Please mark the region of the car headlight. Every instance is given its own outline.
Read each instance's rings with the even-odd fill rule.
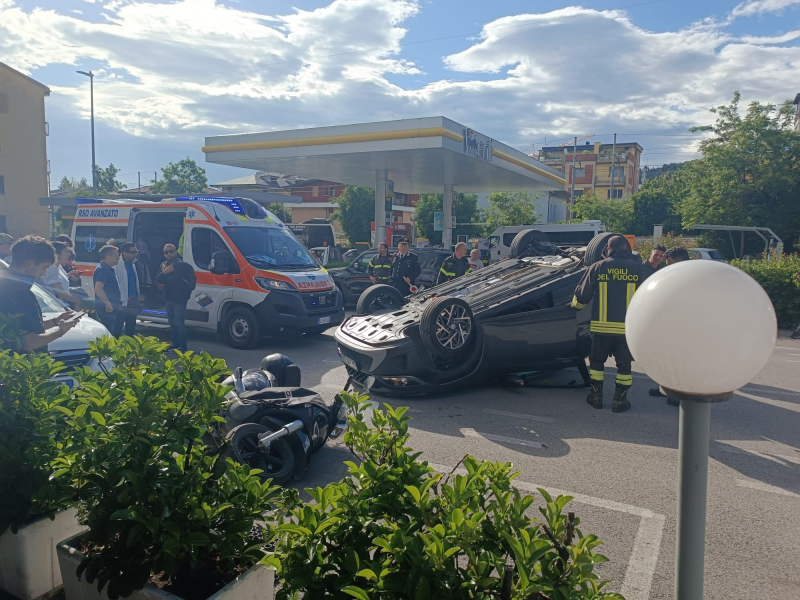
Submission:
[[[255,282],[263,289],[267,291],[278,290],[285,290],[290,291],[294,289],[288,284],[284,282],[272,279],[265,278],[259,277],[254,277]]]

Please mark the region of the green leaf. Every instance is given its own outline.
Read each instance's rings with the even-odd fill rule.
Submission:
[[[418,581],[416,589],[415,600],[430,600],[430,586],[427,579],[423,576]]]
[[[90,413],[95,422],[102,426],[106,426],[106,421],[102,414],[99,413],[99,412],[93,411]]]
[[[356,598],[360,600],[370,600],[369,595],[362,589],[355,586],[349,586],[342,588],[342,592]]]
[[[410,485],[406,485],[405,488],[414,499],[417,504],[419,504],[421,496],[419,489],[417,487]]]
[[[356,572],[356,576],[361,577],[367,578],[374,582],[378,581],[377,575],[370,569],[363,569],[357,573]]]
[[[185,537],[185,542],[194,545],[209,545],[210,541],[207,535],[203,533],[199,532],[194,532]]]

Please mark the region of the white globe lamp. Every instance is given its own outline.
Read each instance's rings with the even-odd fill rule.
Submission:
[[[631,300],[626,317],[626,338],[635,362],[671,397],[680,401],[679,432],[679,475],[678,494],[675,593],[676,600],[703,600],[703,590],[710,409],[711,403],[729,400],[734,391],[750,382],[763,368],[772,354],[777,335],[777,326],[774,308],[765,291],[754,279],[730,265],[708,260],[693,260],[674,264],[655,273],[640,286]]]

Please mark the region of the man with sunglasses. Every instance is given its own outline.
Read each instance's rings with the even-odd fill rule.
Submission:
[[[165,261],[161,266],[155,282],[163,285],[169,324],[171,329],[172,341],[171,349],[186,352],[188,344],[185,320],[187,302],[196,286],[196,279],[195,272],[192,266],[182,260],[178,255],[176,247],[172,244],[166,244],[163,249]]]
[[[119,318],[121,321],[120,326],[125,336],[133,336],[136,332],[136,318],[141,311],[140,298],[140,288],[137,270],[134,264],[137,260],[139,251],[134,242],[124,242],[119,245],[121,259],[114,268],[119,284],[121,294],[122,308]]]

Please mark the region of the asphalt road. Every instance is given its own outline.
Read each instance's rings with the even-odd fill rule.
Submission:
[[[530,492],[538,486],[576,496],[572,506],[581,520],[583,533],[596,533],[605,543],[600,550],[611,560],[597,571],[614,582],[608,588],[623,592],[629,600],[673,599],[677,472],[678,410],[646,392],[655,384],[634,367],[634,386],[630,394],[633,410],[619,415],[609,411],[614,379],[607,374],[606,407],[598,412],[585,404],[586,389],[513,388],[491,385],[436,397],[390,401],[392,405],[411,407],[412,444],[432,464],[451,469],[467,453],[482,459],[510,462],[520,471],[519,485]],[[800,343],[782,334],[769,364],[757,378],[730,401],[712,407],[705,599],[797,598],[800,587],[800,412]],[[347,380],[330,330],[325,335],[289,340],[265,340],[256,350],[236,351],[216,341],[214,334],[190,330],[190,350],[204,350],[227,360],[229,366],[256,367],[265,354],[281,351],[303,368],[303,385],[318,391],[329,401]],[[316,454],[301,487],[322,485],[347,474],[342,462],[351,456],[338,440]]]

